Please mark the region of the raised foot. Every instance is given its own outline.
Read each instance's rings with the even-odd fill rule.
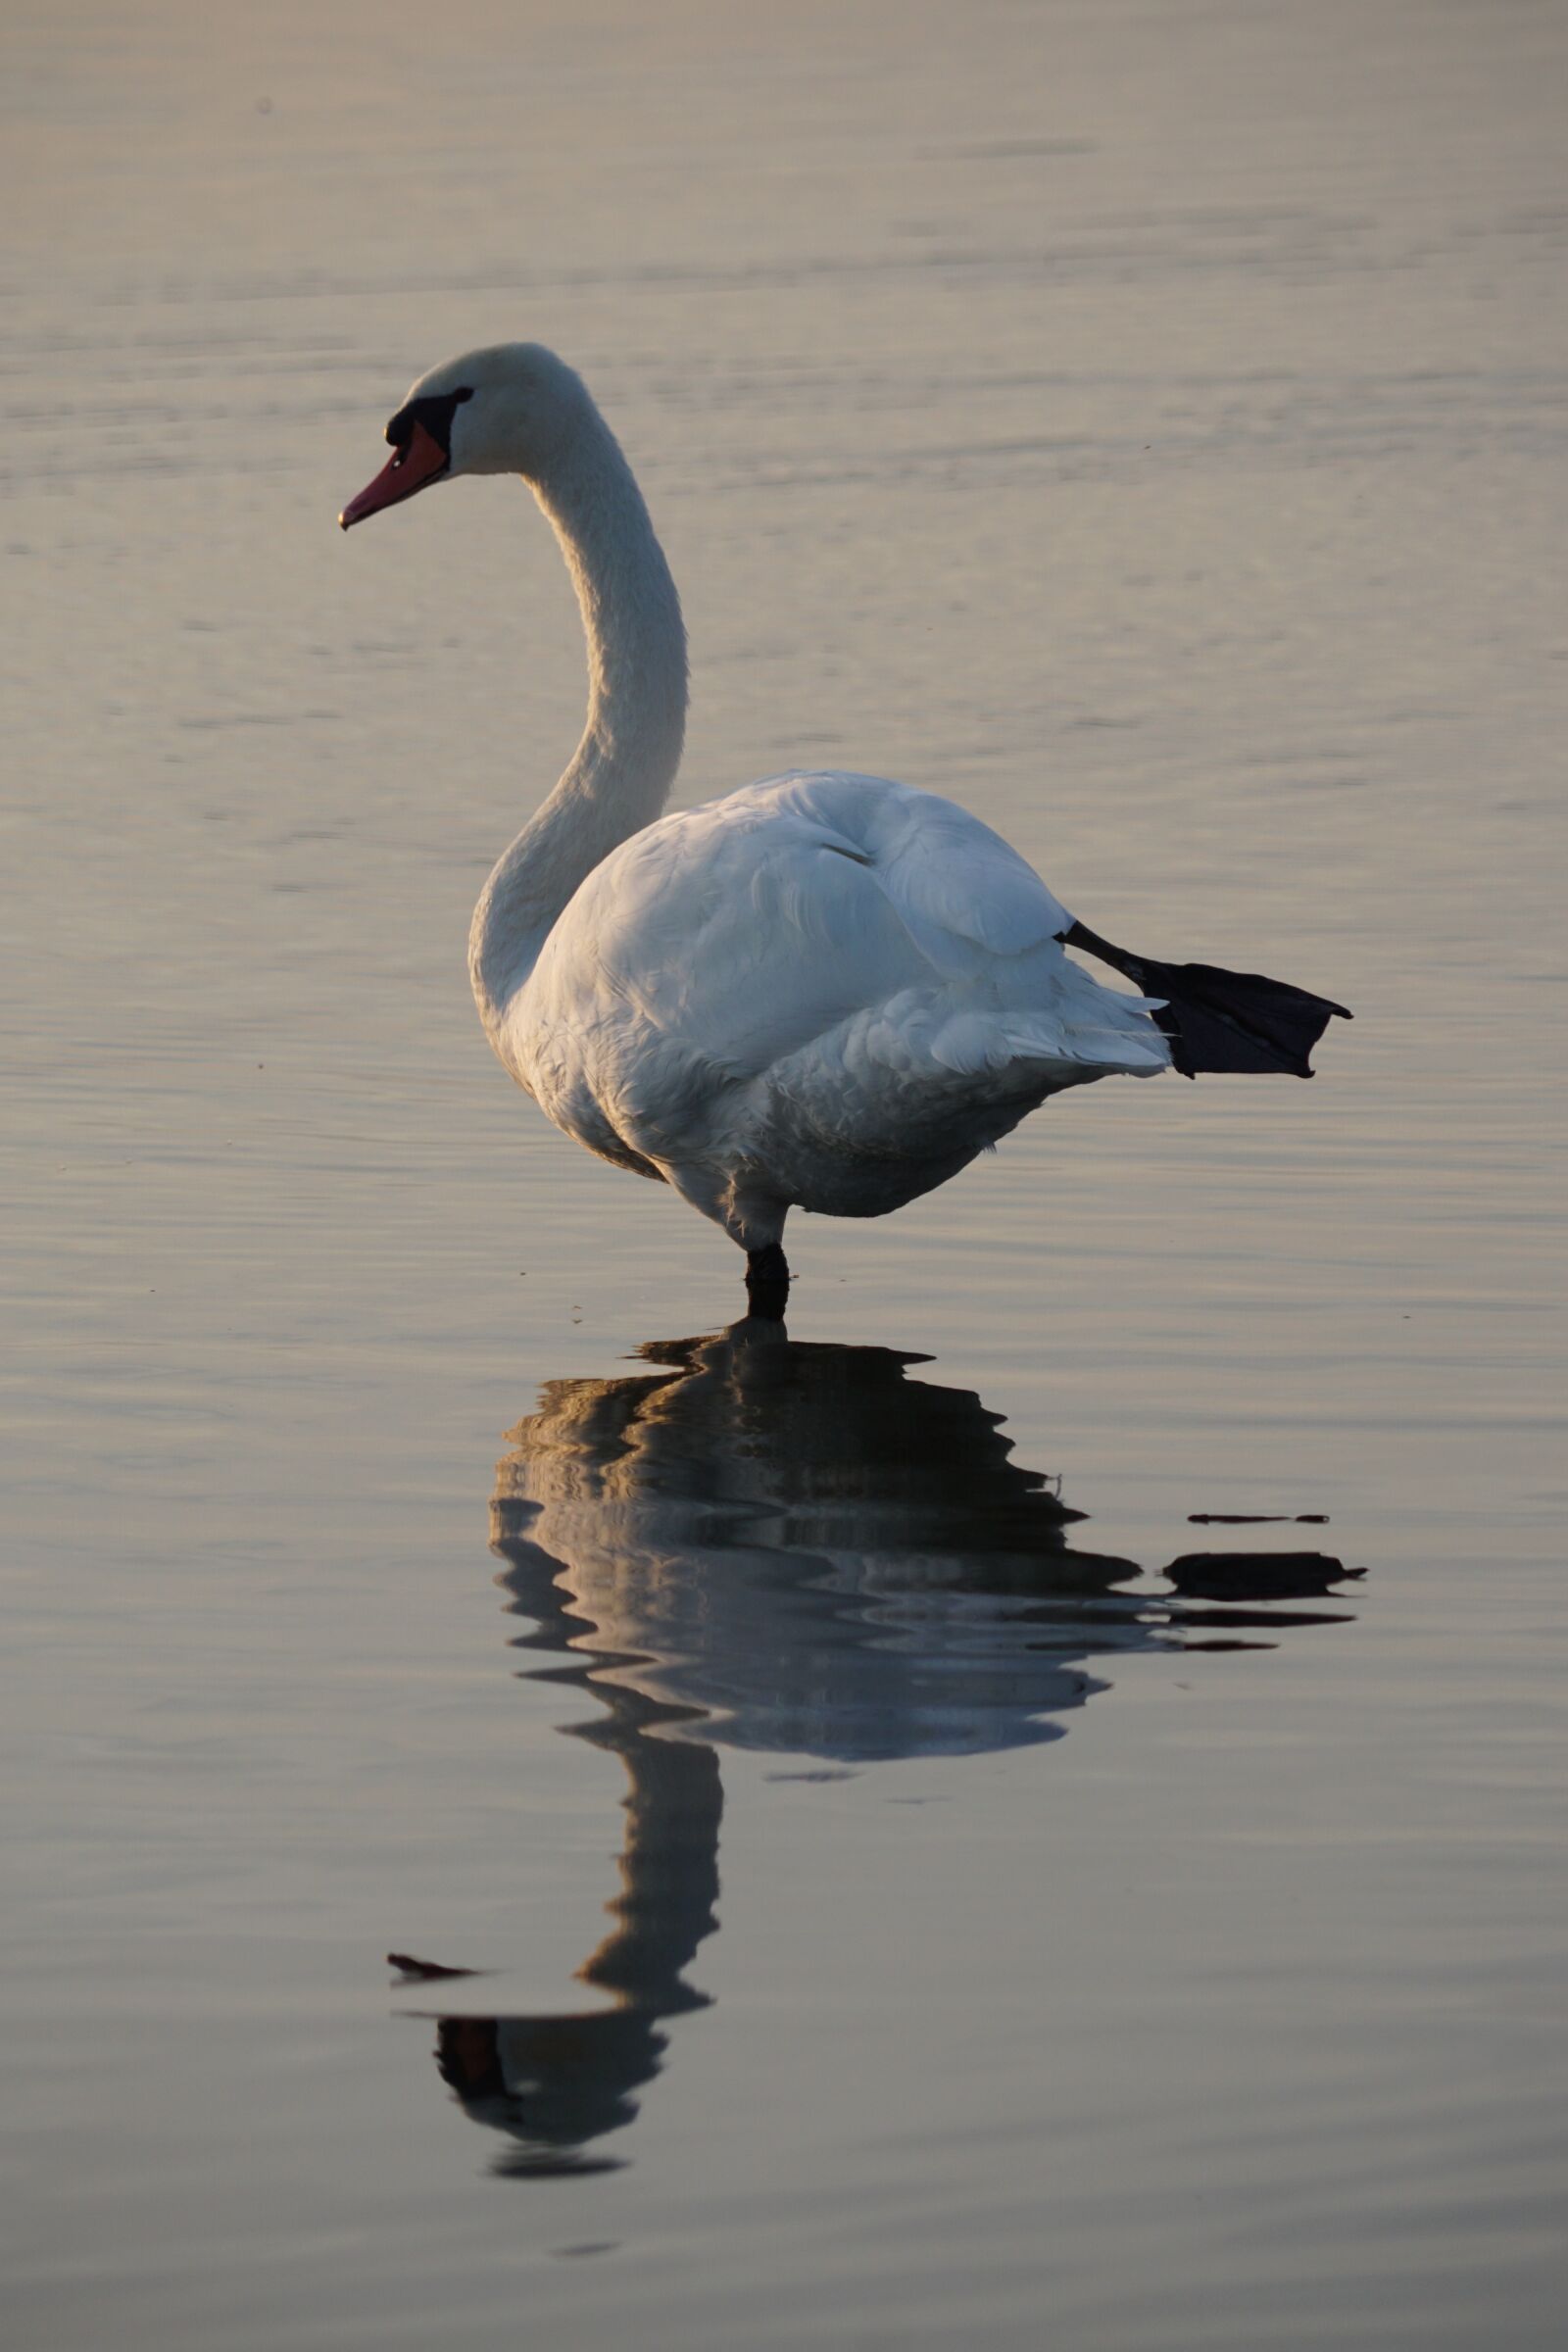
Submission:
[[[775,1243],[748,1253],[746,1283],[751,1314],[769,1320],[782,1321],[786,1310],[790,1284],[790,1271],[782,1248]]]

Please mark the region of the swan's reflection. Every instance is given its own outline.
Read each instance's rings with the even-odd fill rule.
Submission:
[[[1083,1515],[1063,1505],[1051,1481],[1012,1462],[1010,1442],[974,1395],[907,1376],[920,1359],[878,1348],[791,1343],[780,1324],[751,1318],[714,1337],[642,1348],[662,1373],[550,1383],[498,1468],[491,1535],[513,1609],[534,1622],[517,1645],[556,1660],[527,1670],[581,1681],[606,1711],[572,1733],[621,1755],[631,1784],[613,1930],[578,1974],[613,2003],[569,2015],[440,2019],[437,2063],[467,2112],[519,2143],[503,2170],[541,2171],[584,2164],[590,2143],[628,2121],[666,2045],[657,2022],[707,2002],[683,1974],[716,1920],[720,1744],[804,1755],[840,1768],[884,1758],[983,1753],[1061,1737],[1069,1715],[1101,1688],[1089,1660],[1162,1646],[1267,1647],[1281,1625],[1336,1622],[1345,1611],[1280,1606],[1325,1596],[1351,1572],[1323,1554],[1189,1553],[1163,1570],[1169,1592],[1130,1591],[1143,1571],[1070,1541]]]

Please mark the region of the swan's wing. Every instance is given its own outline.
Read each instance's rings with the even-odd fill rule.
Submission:
[[[1024,860],[989,828],[951,803],[881,779],[834,772],[786,775],[663,820],[628,841],[584,884],[553,935],[535,979],[548,989],[555,956],[579,975],[589,961],[598,1003],[585,1017],[610,1019],[612,1003],[628,1004],[670,1044],[738,1080],[784,1062],[858,1014],[874,1016],[877,1054],[903,1059],[911,1050],[955,1074],[996,1070],[1022,1059],[1105,1068],[1163,1067],[1167,1056],[1143,1014],[1143,1002],[1103,990],[1054,944],[1072,919]]]
[[[970,974],[990,958],[1014,958],[1062,936],[1073,919],[1016,850],[968,811],[937,796],[890,785],[866,792],[873,779],[848,776],[800,779],[801,796],[808,803],[838,803],[870,857],[874,872],[911,936],[939,970]]]
[[[776,801],[756,786],[717,803],[671,816],[629,840],[584,883],[552,934],[535,980],[547,983],[555,957],[580,974],[590,939],[600,1013],[618,998],[661,1034],[735,1078],[750,1078],[790,1055],[851,1015],[930,975],[930,968],[893,906],[859,840],[814,811]]]

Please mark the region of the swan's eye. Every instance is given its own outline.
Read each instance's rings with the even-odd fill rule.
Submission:
[[[385,430],[385,439],[397,452],[393,465],[401,465],[407,457],[416,429],[421,425],[444,454],[449,454],[453,416],[457,407],[474,398],[472,388],[463,388],[451,393],[438,395],[425,395],[408,404],[391,418]]]

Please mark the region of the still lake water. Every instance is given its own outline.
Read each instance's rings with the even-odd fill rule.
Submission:
[[[9,1820],[0,1990],[7,2347],[584,2346],[1528,2347],[1561,2342],[1568,2147],[1562,1235],[1568,318],[1564,10],[1501,0],[824,8],[66,4],[6,21],[6,895],[8,1573],[0,1600]],[[1085,918],[1152,952],[1260,965],[1348,1001],[1313,1084],[1106,1085],[1053,1108],[949,1190],[879,1225],[796,1220],[790,1341],[739,1332],[739,1259],[670,1198],[585,1159],[507,1087],[467,1003],[462,945],[482,874],[575,741],[582,674],[570,595],[529,501],[468,484],[341,540],[334,525],[409,378],[454,348],[518,334],[581,365],[642,476],[687,603],[696,679],[685,799],[800,761],[863,765],[950,792],[1009,835]],[[389,1950],[485,1974],[402,1983]]]

